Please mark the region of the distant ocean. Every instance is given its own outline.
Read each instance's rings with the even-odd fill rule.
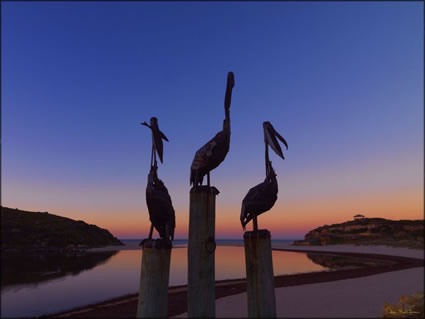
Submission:
[[[216,244],[219,245],[239,244],[243,244],[243,240],[241,239],[216,239]],[[187,246],[189,240],[185,239],[176,239],[173,241],[174,247],[183,247]],[[121,239],[120,237],[120,241],[127,245],[133,245],[137,243],[138,244],[140,243],[142,239]],[[273,244],[274,243],[292,243],[296,240],[300,240],[298,239],[272,239]]]

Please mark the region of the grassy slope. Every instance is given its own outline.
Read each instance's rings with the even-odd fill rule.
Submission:
[[[107,230],[98,227],[94,225],[90,225],[82,221],[76,221],[72,219],[59,216],[47,213],[24,211],[5,207],[1,207],[1,226],[2,248],[35,249],[58,248],[71,248],[74,246],[82,245],[85,247],[99,247],[111,245],[122,245],[122,243]]]
[[[424,248],[424,220],[401,220],[397,221],[380,218],[365,218],[358,220],[348,221],[340,224],[326,225],[317,228],[306,234],[304,240],[295,242],[296,245],[318,245],[341,244],[383,245],[397,247]]]

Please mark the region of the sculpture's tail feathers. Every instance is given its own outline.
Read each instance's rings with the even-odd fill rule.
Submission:
[[[200,173],[199,175],[199,171],[192,169],[191,168],[190,185],[196,186],[201,185],[202,185],[203,179],[203,177]]]
[[[246,211],[245,207],[244,202],[242,202],[240,218],[241,224],[244,231],[245,231],[245,229],[247,221],[246,215]]]
[[[165,237],[166,239],[170,239],[172,242],[174,239],[174,233],[175,223],[171,222],[171,223],[166,225],[166,233]]]
[[[172,212],[173,211],[171,219],[171,225],[170,230],[171,240],[174,240],[175,224],[175,212],[173,208]]]
[[[191,168],[190,181],[190,186],[194,185],[194,172]]]

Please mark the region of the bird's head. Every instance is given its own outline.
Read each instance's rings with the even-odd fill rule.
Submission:
[[[286,149],[288,149],[288,145],[285,139],[277,132],[269,121],[265,121],[264,123],[263,121],[264,137],[264,142],[272,148],[275,153],[283,159],[284,159],[283,153],[281,148],[278,142],[277,137],[286,147]]]

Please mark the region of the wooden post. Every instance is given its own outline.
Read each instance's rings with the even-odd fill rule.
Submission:
[[[215,318],[215,249],[216,245],[215,240],[215,197],[219,192],[215,187],[201,186],[191,188],[190,195],[189,237],[188,246],[188,317],[205,318]]]
[[[151,239],[144,242],[143,247],[139,293],[137,312],[136,318],[166,318],[168,315],[168,293],[169,277],[171,250],[171,245],[164,240],[160,239],[156,240]]]
[[[276,318],[276,310],[273,268],[271,242],[271,236],[268,230],[253,231],[245,232],[244,237],[246,268],[248,307],[248,317],[253,318]]]

